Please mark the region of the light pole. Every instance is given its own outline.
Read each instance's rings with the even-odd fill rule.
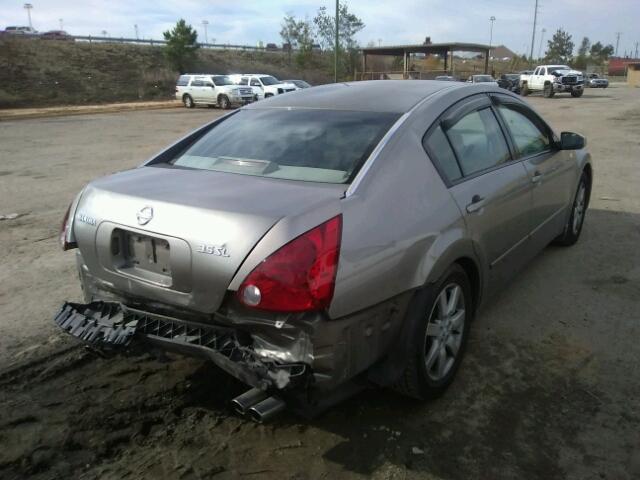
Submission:
[[[202,20],[202,24],[204,28],[205,44],[208,44],[208,34],[207,29],[209,22],[206,20]]]
[[[31,11],[33,9],[33,5],[30,3],[26,3],[25,2],[24,7],[27,11],[28,17],[29,26],[31,29],[33,28],[32,24]]]
[[[493,30],[494,22],[496,21],[496,17],[495,16],[491,16],[489,20],[490,20],[490,32],[489,51],[489,55],[491,56],[492,39],[493,35]]]
[[[542,28],[541,33],[540,43],[539,50],[538,58],[541,58],[541,54],[543,42],[544,34],[546,33],[546,29],[544,28]]]
[[[59,22],[60,30],[64,30],[64,25],[62,17],[61,19],[60,17]]]
[[[138,25],[136,24],[134,24],[135,33],[136,39],[137,41],[139,38],[139,34]]]

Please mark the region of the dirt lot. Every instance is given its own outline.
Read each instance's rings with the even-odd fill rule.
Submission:
[[[268,425],[256,425],[233,415],[226,403],[244,388],[211,366],[188,358],[165,363],[145,355],[105,360],[93,356],[56,331],[50,317],[64,299],[81,299],[72,254],[60,252],[56,236],[64,211],[76,192],[90,179],[136,165],[163,146],[218,113],[212,110],[161,110],[0,122],[0,214],[19,213],[18,218],[0,221],[0,446],[0,478],[150,478],[228,478],[525,479],[640,479],[640,235],[640,89],[616,88],[587,92],[584,97],[529,98],[557,129],[585,132],[596,163],[592,202],[580,243],[569,249],[548,247],[477,320],[472,329],[468,354],[456,381],[442,398],[422,405],[383,391],[367,391],[309,422],[287,413]]]

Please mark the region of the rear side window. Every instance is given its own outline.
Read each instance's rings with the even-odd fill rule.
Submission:
[[[177,82],[177,86],[187,86],[191,77],[183,75],[181,76],[180,76]]]
[[[191,86],[195,87],[199,87],[204,85],[204,83],[203,81],[199,79],[196,79],[191,82]]]
[[[456,181],[462,177],[462,173],[450,144],[441,127],[437,126],[430,134],[423,139],[423,145],[432,160],[437,163],[442,173],[447,177],[449,181]]]
[[[330,183],[349,183],[380,140],[398,118],[398,114],[371,112],[319,110],[250,109],[239,111],[218,124],[171,162],[176,166],[274,178]],[[273,126],[277,124],[277,135],[273,134]]]
[[[248,78],[246,77],[242,77],[239,82],[239,85],[248,85]]]
[[[252,79],[250,84],[251,86],[255,86],[259,87],[261,86],[260,82],[256,79]]]
[[[521,156],[529,156],[538,154],[546,151],[550,149],[550,138],[543,130],[524,114],[509,105],[498,105],[498,110],[503,118],[520,155]]]
[[[491,109],[487,107],[470,113],[463,117],[452,126],[447,129],[446,133],[455,152],[464,176],[468,176],[493,167],[510,160],[510,153],[501,129]]]

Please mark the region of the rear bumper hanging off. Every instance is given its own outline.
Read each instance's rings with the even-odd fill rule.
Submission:
[[[123,349],[136,342],[148,342],[166,349],[189,355],[202,357],[212,361],[223,370],[249,385],[264,390],[272,388],[279,389],[301,384],[310,374],[308,366],[304,364],[282,364],[259,357],[252,348],[250,337],[244,338],[242,333],[234,329],[180,320],[171,317],[139,311],[114,302],[95,301],[87,304],[65,303],[54,318],[54,322],[67,333],[94,347],[109,350]]]

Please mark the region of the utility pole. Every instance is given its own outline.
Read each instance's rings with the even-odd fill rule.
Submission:
[[[334,82],[337,83],[338,81],[338,67],[339,45],[339,0],[336,0],[335,23],[335,40],[334,63]]]
[[[31,15],[31,10],[33,9],[33,5],[30,3],[25,3],[23,7],[27,10],[29,27],[32,28],[33,28]]]
[[[202,24],[204,28],[205,44],[208,44],[208,36],[207,27],[209,23],[207,20],[202,20]]]
[[[136,40],[139,40],[139,31],[138,26],[139,25],[135,24],[134,23],[135,35]]]
[[[542,53],[542,48],[544,35],[546,31],[546,29],[544,28],[542,28],[541,33],[540,43],[539,50],[538,58],[541,58],[542,56],[541,51]]]
[[[63,21],[62,17],[61,19],[60,17],[59,22],[60,30],[64,30]]]
[[[620,40],[621,32],[616,32],[616,43],[615,54],[614,54],[617,58],[618,54],[619,42]]]
[[[634,59],[638,59],[639,45],[640,42],[637,42],[636,40],[635,47],[635,52]]]
[[[533,23],[532,38],[531,43],[530,58],[531,62],[533,60],[533,56],[535,40],[535,37],[537,25],[538,5],[538,0],[535,0],[534,20]]]

